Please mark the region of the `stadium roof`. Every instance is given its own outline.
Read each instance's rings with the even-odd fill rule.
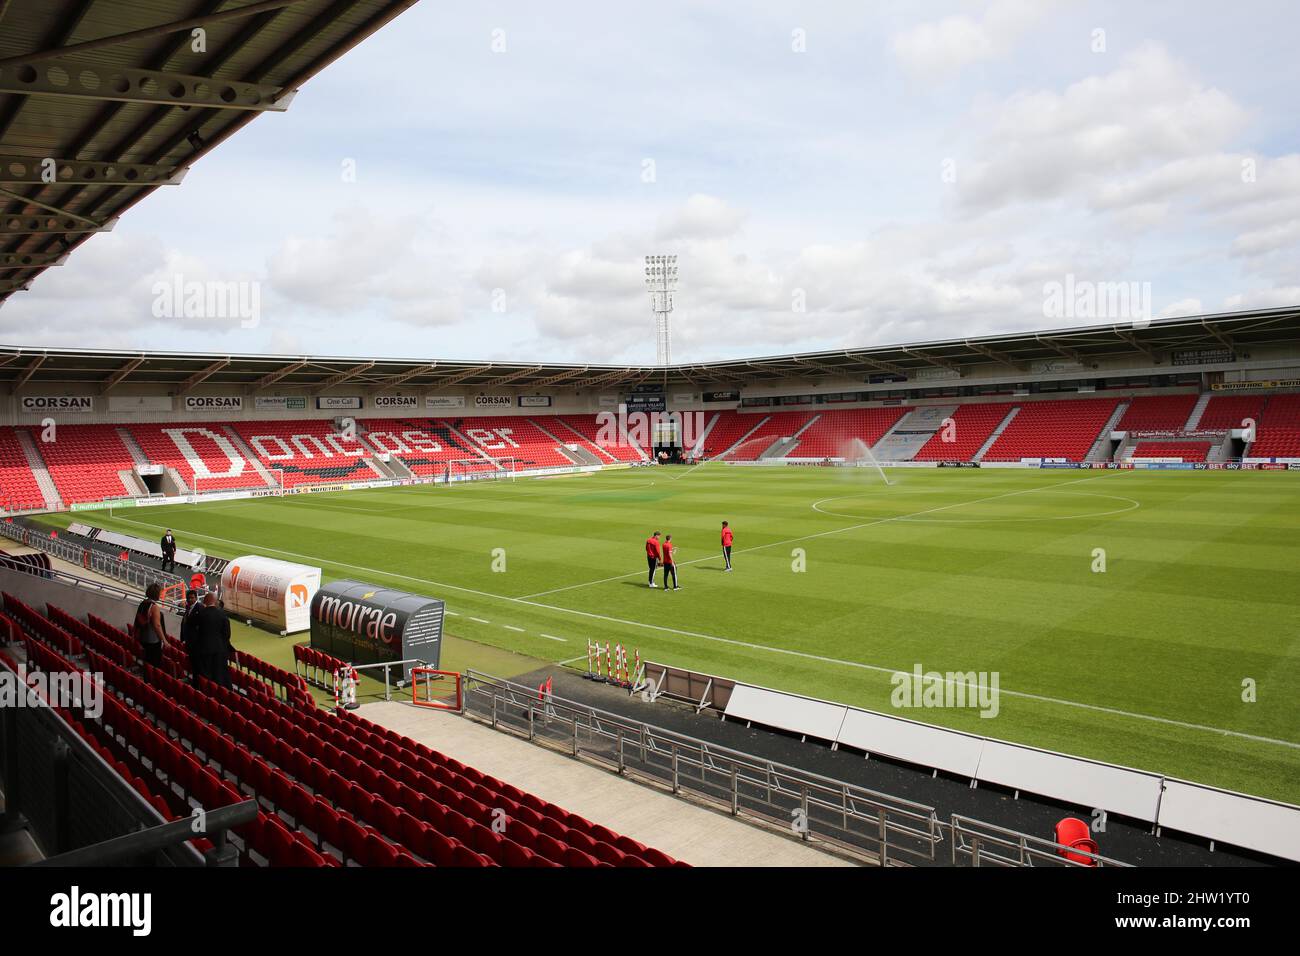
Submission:
[[[1128,323],[940,341],[667,366],[645,366],[356,357],[335,357],[0,347],[0,383],[15,392],[33,385],[94,387],[103,394],[125,383],[167,387],[181,394],[197,387],[238,387],[251,393],[267,389],[355,387],[369,390],[401,387],[422,389],[511,387],[618,388],[650,383],[728,388],[767,384],[786,379],[857,379],[880,373],[907,375],[932,366],[955,370],[992,363],[1029,378],[1031,363],[1063,359],[1092,369],[1112,360],[1147,359],[1150,366],[1169,366],[1172,350],[1229,349],[1239,358],[1249,357],[1251,348],[1300,348],[1300,306],[1289,308],[1156,320],[1145,326]]]
[[[178,184],[189,166],[261,113],[285,110],[299,86],[411,6],[417,0],[267,0],[233,3],[223,0],[0,0],[0,297],[0,304],[97,232],[110,231],[119,216],[158,187]]]

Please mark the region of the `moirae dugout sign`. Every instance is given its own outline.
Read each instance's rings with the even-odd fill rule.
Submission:
[[[439,666],[445,604],[440,600],[351,580],[342,580],[322,586],[311,600],[311,646],[342,660],[359,665],[418,659],[435,668]],[[410,665],[402,665],[400,679],[409,680]]]

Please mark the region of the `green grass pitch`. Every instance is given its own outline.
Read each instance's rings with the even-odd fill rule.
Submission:
[[[318,494],[78,515],[82,520],[151,537],[172,526],[182,545],[230,557],[252,552],[320,565],[328,578],[351,577],[441,597],[448,602],[450,635],[546,660],[584,665],[587,637],[638,648],[645,658],[890,713],[891,671],[998,672],[1002,697],[996,718],[953,707],[895,711],[914,719],[1300,803],[1300,586],[1300,482],[1287,473],[894,469],[888,486],[865,469],[703,467],[614,470],[590,476]],[[654,529],[672,534],[679,549],[681,592],[647,589],[642,541]],[[717,533],[724,518],[736,531],[734,573],[724,574]],[[290,661],[288,641],[279,641],[279,664]],[[1255,701],[1242,700],[1246,681],[1254,681]]]

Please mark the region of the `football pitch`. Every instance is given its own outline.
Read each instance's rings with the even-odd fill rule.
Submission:
[[[450,635],[584,668],[588,637],[640,650],[642,658],[1282,800],[1300,803],[1300,481],[1286,473],[893,469],[888,484],[866,469],[708,467],[642,468],[590,475],[303,495],[76,515],[76,519],[152,538],[170,526],[182,545],[229,557],[255,553],[321,566],[327,579],[353,578],[445,598]],[[892,674],[928,671],[998,674],[1000,697],[996,717],[953,706],[899,710],[891,706]],[[654,530],[673,534],[682,590],[648,589],[643,541]],[[734,572],[724,573],[718,533],[724,519],[735,529]]]

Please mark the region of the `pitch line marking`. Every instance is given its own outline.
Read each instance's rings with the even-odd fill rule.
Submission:
[[[508,630],[520,633],[526,633],[525,629],[507,624],[502,626]]]
[[[890,516],[844,527],[733,551],[734,556],[775,547],[779,547],[817,538],[861,529],[889,522],[918,518],[924,515],[1012,496],[1036,492],[1098,479],[1105,476],[1100,475],[1051,485],[1009,492],[969,501],[960,502],[903,515]],[[635,571],[624,574],[524,595],[518,599],[525,600],[598,585],[641,575],[644,571]],[[711,554],[705,557],[678,563],[678,567],[715,559],[716,555]],[[812,507],[817,511],[817,505],[838,498],[826,498],[814,503]]]
[[[559,637],[543,633],[540,633],[540,637],[551,640],[561,642],[568,642],[566,638]],[[582,658],[578,658],[574,660],[581,659]],[[567,661],[562,663],[568,663]]]
[[[330,559],[327,564],[438,587],[442,587],[486,598],[627,626],[749,649],[886,674],[912,674],[892,668],[712,635],[542,603],[524,598],[506,596],[389,571],[384,571]],[[1097,705],[1000,688],[1001,694],[1188,729],[1300,750],[1300,743]],[[177,528],[192,537],[229,543],[242,548],[253,548],[298,558],[320,561],[320,557]],[[164,526],[126,518],[111,518],[121,522],[156,529]],[[831,530],[820,535],[838,533]],[[894,519],[882,519],[872,524]]]
[[[469,620],[479,623],[485,624],[489,624],[492,622],[480,618],[470,616]]]

